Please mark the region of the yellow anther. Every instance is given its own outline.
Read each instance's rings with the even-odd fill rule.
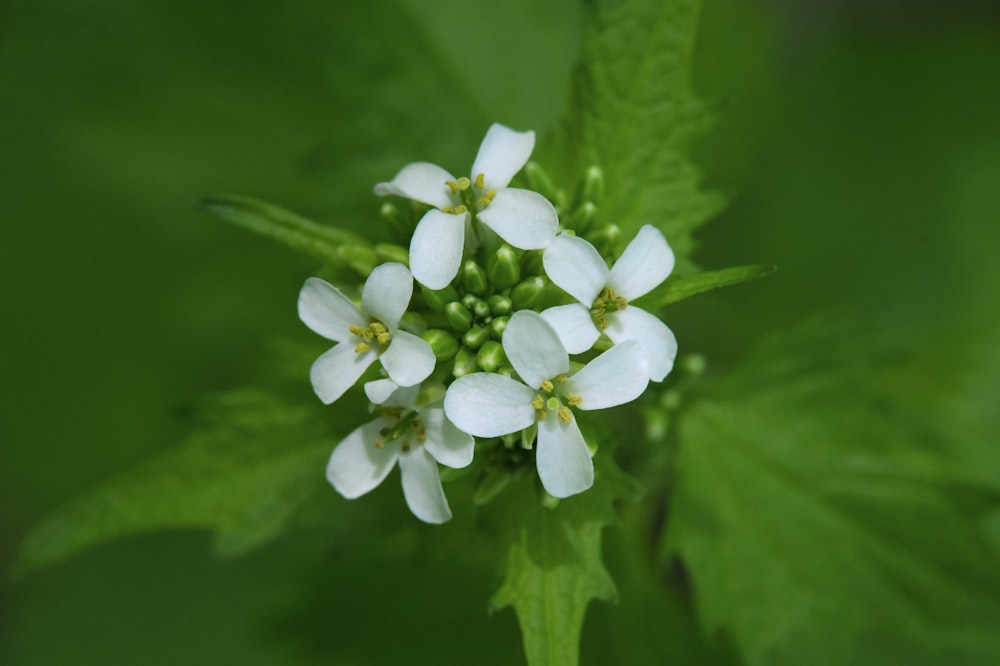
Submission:
[[[470,179],[466,177],[460,177],[456,183],[459,191],[463,191],[469,188],[471,184]]]
[[[425,431],[422,429],[416,433],[416,437],[418,441],[418,442],[423,443],[426,441],[426,435]]]
[[[464,213],[468,211],[468,208],[464,205],[459,205],[454,208],[452,212],[454,213],[452,214],[460,214]]]
[[[355,325],[349,326],[349,332],[356,336],[362,336],[365,331],[365,328]]]
[[[387,427],[386,427],[379,430],[379,435],[384,436],[382,437],[387,436],[390,431],[391,430]]]
[[[540,388],[545,392],[549,393],[553,391],[554,386],[551,380],[546,379],[541,383]]]
[[[615,302],[619,310],[624,310],[627,306],[627,299],[619,296],[615,298]]]
[[[409,442],[404,440],[401,447],[403,452],[409,452],[411,447],[410,446]]]
[[[382,323],[377,321],[373,321],[370,325],[369,328],[376,334],[384,332],[388,330]]]
[[[539,421],[545,420],[546,416],[547,418],[547,413],[544,409],[540,409],[536,411],[536,416]]]
[[[452,181],[445,181],[445,185],[446,184],[450,190],[452,194],[457,194],[460,190],[459,183]]]
[[[551,397],[546,400],[546,408],[551,411],[554,411],[562,406],[559,398],[555,397]]]
[[[422,426],[422,421],[418,418],[414,418],[410,423],[411,427],[416,428],[418,428]]]
[[[536,395],[532,403],[533,408],[537,410],[543,410],[545,402],[544,398],[540,395]]]
[[[603,331],[607,328],[608,324],[606,320],[602,316],[594,318],[599,329]]]
[[[570,395],[567,398],[567,403],[572,406],[579,406],[582,402],[582,396]]]
[[[559,419],[564,423],[570,423],[572,419],[571,411],[566,407],[562,407],[558,412]]]
[[[489,199],[491,200],[496,196],[497,192],[495,189],[491,189],[486,192],[485,196]]]
[[[485,177],[484,173],[479,173],[475,179],[475,187],[481,189],[485,187]]]
[[[451,206],[445,206],[440,209],[442,212],[449,213],[454,213],[454,208]]]
[[[481,208],[485,208],[491,203],[491,199],[485,196],[477,200],[477,205]]]
[[[362,336],[366,341],[370,341],[375,338],[375,334],[370,327],[363,331]]]
[[[605,308],[606,304],[605,300],[602,298],[597,298],[594,302],[592,308],[595,309],[601,309]]]
[[[391,339],[391,335],[387,332],[377,334],[376,338],[379,343],[383,345],[388,343]]]
[[[361,353],[369,351],[372,348],[365,342],[361,342],[356,346],[354,351],[357,353]]]
[[[559,374],[554,378],[555,382],[560,384],[565,383],[566,379],[567,381],[567,376],[564,374]]]
[[[384,447],[385,444],[383,440],[375,440],[374,445],[376,449],[380,449]]]

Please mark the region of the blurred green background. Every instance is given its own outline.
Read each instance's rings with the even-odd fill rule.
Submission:
[[[560,118],[578,42],[579,10],[572,1],[491,4],[403,1],[369,3],[243,3],[8,0],[0,6],[0,175],[4,379],[0,417],[0,569],[8,570],[28,529],[61,503],[172,444],[186,433],[188,413],[201,395],[258,382],[270,360],[269,341],[310,336],[294,315],[297,290],[312,267],[306,259],[209,218],[194,207],[202,196],[221,191],[251,194],[326,222],[364,230],[377,216],[370,186],[416,158],[464,170],[485,128],[494,120],[544,133]],[[823,310],[834,313],[850,327],[919,354],[902,383],[930,387],[908,406],[963,427],[954,456],[995,488],[1000,467],[996,449],[1000,264],[993,257],[1000,233],[1000,13],[987,3],[819,2],[776,3],[706,0],[693,77],[697,92],[726,102],[720,124],[695,147],[708,185],[728,193],[732,205],[702,232],[698,259],[709,268],[756,261],[778,264],[780,272],[765,281],[683,303],[669,317],[683,349],[703,351],[722,375],[759,339]],[[425,558],[410,538],[424,527],[393,537],[393,527],[411,521],[397,495],[387,491],[377,500],[398,507],[389,522],[369,525],[358,515],[332,533],[302,531],[232,563],[213,560],[205,533],[160,534],[108,545],[52,569],[0,583],[0,663],[21,666],[64,664],[295,664],[520,663],[520,640],[510,611],[487,619],[484,607],[498,580],[485,555]],[[626,575],[621,606],[594,606],[584,630],[584,664],[625,663],[620,620],[629,613]],[[357,511],[331,493],[326,511]],[[690,617],[669,620],[693,634]],[[690,653],[676,663],[698,663],[698,645]]]

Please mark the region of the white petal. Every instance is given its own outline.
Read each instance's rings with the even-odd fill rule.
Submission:
[[[352,387],[368,367],[374,362],[376,355],[372,350],[360,353],[355,352],[351,342],[336,345],[318,358],[311,366],[310,377],[315,392],[323,403],[331,404]]]
[[[611,269],[608,284],[618,295],[630,299],[635,299],[647,293],[664,281],[673,269],[675,261],[674,254],[662,233],[651,225],[644,225]]]
[[[609,272],[607,267],[597,250],[584,239],[564,234],[560,234],[552,241],[543,254],[543,265],[550,280],[584,305],[589,308],[607,283]]]
[[[368,382],[364,385],[365,393],[371,403],[387,407],[394,407],[413,408],[419,392],[420,386],[401,387],[390,379],[381,379]]]
[[[472,168],[471,177],[474,181],[479,173],[483,173],[487,189],[499,190],[506,187],[515,174],[522,168],[529,158],[535,144],[535,135],[534,131],[518,132],[495,122],[489,129],[480,147]]]
[[[366,493],[378,486],[391,470],[396,461],[400,448],[398,444],[376,447],[375,442],[379,437],[379,430],[392,424],[391,419],[379,418],[354,430],[335,448],[327,466],[327,478],[337,491],[346,498],[353,499]]]
[[[644,392],[649,380],[648,368],[642,348],[636,341],[627,341],[616,345],[591,361],[582,369],[566,381],[565,392],[582,398],[579,408],[585,410],[601,409],[626,403],[636,398]]]
[[[550,379],[569,371],[569,360],[568,355],[556,331],[537,313],[523,309],[512,315],[506,326],[502,335],[502,345],[508,359],[523,381],[530,387],[538,388],[544,380]]]
[[[430,289],[442,289],[448,285],[458,272],[461,263],[465,232],[467,213],[457,214],[448,214],[434,209],[426,213],[416,226],[410,244],[410,264],[413,275],[416,280]]]
[[[555,236],[558,228],[558,215],[552,204],[540,194],[532,191],[514,188],[508,188],[497,193],[487,208],[478,214],[478,218],[498,235],[513,246],[522,249],[541,249],[546,247]]]
[[[433,370],[436,360],[430,345],[423,339],[404,331],[398,330],[393,333],[392,339],[387,349],[379,358],[390,379],[400,386],[407,387],[418,384],[428,377]]]
[[[439,524],[451,519],[452,515],[442,488],[437,463],[421,445],[409,451],[400,454],[399,462],[405,499],[412,513],[423,522]]]
[[[373,190],[377,196],[396,195],[416,200],[438,208],[449,206],[453,203],[450,194],[450,188],[444,183],[457,180],[450,173],[438,166],[427,162],[416,162],[405,166],[395,177],[391,182],[378,183]]]
[[[391,262],[377,266],[371,273],[365,283],[362,294],[362,307],[365,313],[379,320],[391,331],[395,331],[401,318],[406,311],[413,291],[412,277],[409,270],[401,263]]]
[[[594,322],[588,309],[582,305],[577,303],[549,308],[541,312],[541,316],[554,328],[567,352],[571,354],[578,354],[590,350],[599,337],[600,333]]]
[[[444,410],[440,408],[432,408],[420,411],[420,417],[423,421],[426,438],[424,445],[429,453],[440,463],[452,468],[462,468],[471,463],[474,453],[474,437],[460,430],[446,418]]]
[[[581,492],[591,487],[594,479],[594,468],[586,443],[574,419],[565,424],[552,413],[547,418],[538,422],[538,430],[536,462],[540,479],[546,491],[555,497],[564,498]]]
[[[479,437],[495,437],[518,431],[531,425],[535,420],[535,411],[531,404],[534,397],[534,391],[520,382],[498,374],[474,373],[459,378],[449,386],[444,401],[444,410],[449,420],[464,432]]]
[[[639,308],[629,306],[625,309],[605,316],[608,326],[605,332],[613,341],[619,344],[627,340],[636,340],[641,346],[649,368],[650,380],[657,382],[661,382],[672,369],[678,348],[676,338],[670,329],[657,317]]]
[[[364,326],[368,324],[354,303],[336,288],[320,278],[308,278],[300,291],[298,301],[298,311],[300,319],[312,330],[325,338],[339,342],[353,338],[348,329],[355,325]]]

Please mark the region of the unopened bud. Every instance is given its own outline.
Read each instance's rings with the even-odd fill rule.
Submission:
[[[412,217],[407,212],[401,210],[396,204],[387,201],[382,204],[379,212],[380,216],[384,219],[399,237],[407,237],[411,235],[413,231]]]
[[[460,347],[455,356],[453,373],[454,377],[458,378],[471,373],[478,371],[474,352],[464,347]]]
[[[444,310],[449,323],[454,330],[461,333],[467,331],[472,324],[473,318],[472,313],[461,303],[456,301],[447,304]]]
[[[510,294],[513,306],[517,309],[523,309],[528,308],[534,304],[541,295],[545,287],[545,280],[539,276],[536,276],[525,279],[514,287]]]
[[[467,292],[481,296],[487,292],[489,286],[487,279],[486,271],[473,260],[468,260],[463,263],[460,272],[461,281]]]
[[[504,316],[494,318],[489,324],[491,335],[495,340],[502,340],[502,335],[509,320],[509,316]]]
[[[490,282],[495,289],[505,289],[514,285],[521,279],[521,269],[516,251],[508,245],[504,244],[490,257],[488,265],[488,274]]]
[[[618,244],[621,234],[621,229],[615,224],[611,224],[587,236],[588,240],[592,243],[602,256],[609,256]]]
[[[556,189],[551,179],[538,163],[530,161],[525,164],[522,171],[528,182],[530,189],[534,190],[551,200],[555,197]]]
[[[590,166],[585,173],[582,185],[581,195],[584,202],[599,203],[604,193],[604,183],[603,172],[601,168],[597,166]]]
[[[494,316],[509,315],[512,309],[512,303],[510,297],[497,294],[490,297],[487,301],[491,314]]]
[[[477,364],[483,370],[489,372],[493,372],[503,365],[507,360],[502,347],[500,343],[493,340],[489,340],[482,345],[477,354]]]
[[[581,205],[569,218],[566,222],[566,226],[575,230],[579,233],[584,233],[592,226],[597,214],[597,207],[592,201],[584,201]]]
[[[531,276],[542,275],[544,270],[543,265],[543,252],[540,250],[532,250],[524,253],[521,261],[522,275]]]
[[[446,360],[455,355],[459,347],[457,339],[453,335],[446,331],[441,329],[429,329],[423,333],[421,337],[430,345],[437,360]]]
[[[458,295],[454,287],[450,286],[440,290],[432,290],[421,285],[421,291],[425,301],[430,308],[435,311],[440,312],[444,311],[446,304],[457,301]]]
[[[377,257],[382,262],[397,262],[409,266],[409,253],[407,249],[399,245],[388,243],[381,243],[375,245],[374,249]]]
[[[478,484],[473,495],[473,503],[479,507],[486,504],[496,497],[499,493],[505,489],[511,480],[511,476],[509,471],[504,465],[496,465],[489,468]]]
[[[487,318],[491,315],[491,311],[487,301],[479,300],[473,305],[472,311],[475,316],[481,319]]]
[[[466,331],[462,337],[462,341],[465,346],[474,350],[479,349],[490,337],[490,329],[481,327],[474,327]]]

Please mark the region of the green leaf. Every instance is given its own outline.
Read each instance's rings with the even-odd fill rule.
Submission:
[[[379,261],[376,252],[368,241],[350,232],[334,227],[321,225],[291,212],[246,196],[229,194],[219,194],[203,199],[200,204],[202,208],[217,217],[265,237],[273,239],[291,248],[339,268],[348,268],[365,278]]]
[[[870,331],[884,328],[871,320],[849,328],[823,319],[778,336],[683,416],[666,547],[691,571],[697,608],[707,631],[728,630],[749,664],[940,663],[972,664],[1000,662],[1000,637],[995,630],[1000,611],[1000,553],[994,536],[1000,489],[954,455],[950,423],[929,421],[899,390],[886,391],[906,369],[927,368],[899,345],[898,338],[880,349]]]
[[[562,501],[553,509],[543,506],[529,481],[523,481],[506,494],[515,498],[503,508],[510,521],[506,531],[508,541],[505,581],[491,601],[491,611],[511,606],[517,613],[529,666],[574,666],[578,663],[580,634],[587,606],[592,599],[613,600],[616,594],[615,586],[602,561],[602,527],[616,520],[611,504],[615,498],[634,493],[621,473],[606,460],[598,469],[594,487],[582,494]]]
[[[722,196],[699,190],[699,173],[686,156],[688,143],[711,123],[713,112],[693,94],[690,84],[691,57],[697,29],[699,0],[598,0],[586,3],[585,26],[580,63],[574,78],[571,112],[562,149],[571,155],[569,176],[579,177],[590,164],[604,169],[606,198],[600,204],[600,216],[622,227],[626,240],[643,224],[654,224],[663,230],[683,265],[692,251],[691,232],[724,206]]]
[[[699,273],[687,277],[673,276],[636,302],[646,309],[654,310],[701,293],[765,277],[778,269],[774,266],[755,264]]]
[[[323,471],[332,441],[313,409],[285,404],[272,395],[246,389],[216,397],[205,408],[199,426],[185,442],[68,504],[48,518],[26,537],[15,570],[20,573],[54,564],[98,543],[130,535],[164,529],[205,528],[214,530],[214,549],[221,556],[237,556],[275,537],[288,523],[298,508],[324,486]]]

